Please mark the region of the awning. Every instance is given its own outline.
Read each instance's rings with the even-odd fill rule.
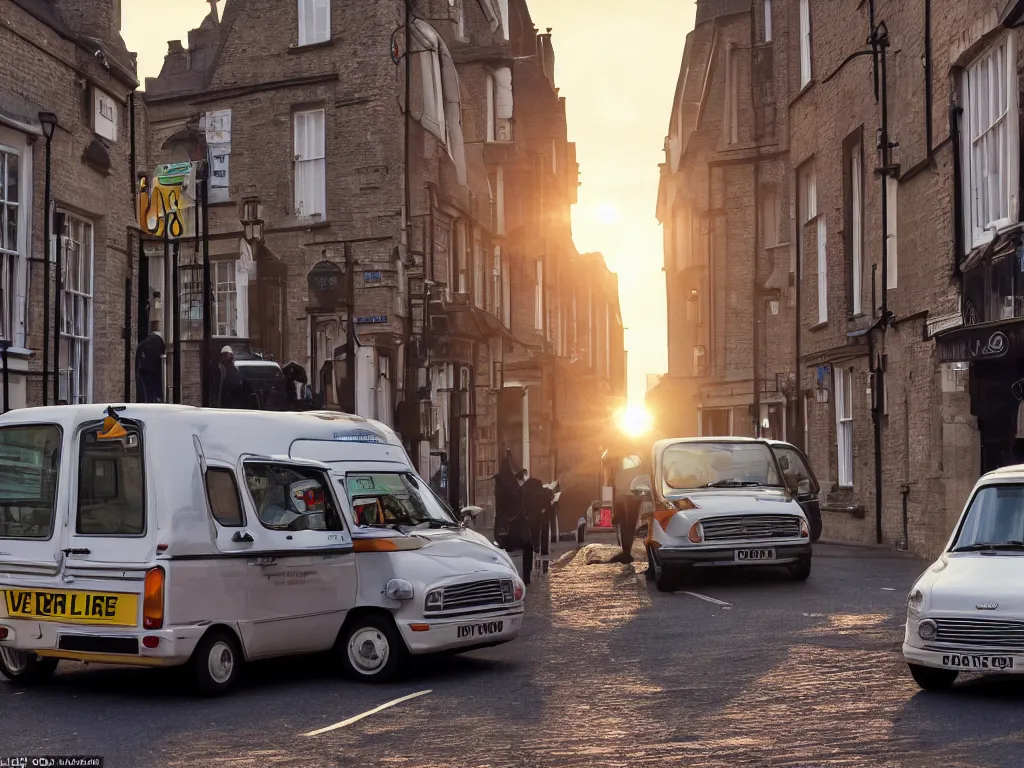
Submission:
[[[941,332],[935,335],[938,360],[942,363],[965,362],[978,362],[991,360],[1024,358],[1024,317],[1012,320],[992,322],[960,327]]]

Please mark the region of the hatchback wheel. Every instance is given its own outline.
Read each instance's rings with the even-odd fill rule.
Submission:
[[[58,659],[40,657],[33,653],[28,653],[5,647],[0,649],[0,673],[13,682],[22,685],[33,685],[41,683],[50,678],[55,671],[59,663]]]
[[[352,679],[370,682],[389,682],[398,675],[405,653],[405,645],[392,621],[382,615],[369,614],[353,619],[343,631],[336,650],[345,673]]]
[[[193,681],[199,693],[204,696],[211,697],[222,695],[235,683],[244,661],[240,647],[235,637],[227,630],[211,630],[201,639],[194,652],[192,659]]]
[[[959,672],[955,670],[949,670],[929,667],[913,664],[907,664],[914,679],[923,690],[945,690],[952,686],[958,676]]]
[[[801,581],[806,581],[811,574],[812,560],[812,555],[801,555],[797,563],[787,565],[787,569],[794,580]]]

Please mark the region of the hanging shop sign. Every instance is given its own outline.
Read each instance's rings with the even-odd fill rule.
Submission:
[[[140,183],[137,210],[137,222],[143,233],[148,236],[173,240],[196,236],[195,219],[197,163],[186,162],[158,165],[151,177],[143,177]]]
[[[974,362],[1000,359],[1012,354],[1019,354],[1024,348],[1024,325],[1009,327],[1004,326],[999,328],[987,327],[963,327],[942,336],[936,337],[938,361],[942,363],[965,362]]]
[[[345,289],[344,270],[337,264],[323,259],[311,269],[307,276],[310,304],[317,309],[330,311],[338,309],[344,301]]]

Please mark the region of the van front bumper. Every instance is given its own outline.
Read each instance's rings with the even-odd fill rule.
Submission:
[[[2,647],[46,657],[95,663],[147,666],[174,666],[186,663],[206,630],[206,626],[188,626],[151,630],[127,627],[98,627],[2,617],[0,621],[0,629],[7,629],[7,636],[0,643]],[[143,638],[154,638],[156,642],[153,648],[144,647]]]
[[[812,555],[812,545],[808,540],[796,543],[753,542],[710,547],[699,546],[683,547],[661,546],[656,549],[656,555],[663,564],[675,566],[706,567],[717,567],[742,566],[749,567],[783,565],[795,562],[802,556]],[[761,550],[774,549],[775,559],[751,560],[739,560],[736,553],[740,551]]]
[[[396,619],[396,623],[410,653],[416,655],[499,645],[516,639],[521,632],[524,609],[520,606],[509,610],[470,616],[436,618]]]

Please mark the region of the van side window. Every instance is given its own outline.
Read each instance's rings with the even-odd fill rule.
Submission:
[[[272,530],[289,531],[334,531],[343,530],[342,518],[335,506],[322,473],[300,467],[268,463],[246,462],[245,467],[245,479],[247,488],[261,523],[265,527]]]
[[[13,538],[47,540],[52,536],[58,473],[61,450],[61,430],[53,424],[0,427],[0,463],[3,467],[0,477],[0,538]]]
[[[216,468],[208,468],[206,474],[206,487],[208,500],[213,517],[222,527],[241,527],[245,525],[242,507],[234,472],[228,469]]]
[[[137,428],[127,423],[121,423],[128,435],[118,440],[99,440],[97,435],[100,425],[85,430],[81,437],[78,485],[78,508],[76,532],[81,535],[108,536],[135,536],[144,534],[146,521],[144,491],[145,481],[141,434]]]

